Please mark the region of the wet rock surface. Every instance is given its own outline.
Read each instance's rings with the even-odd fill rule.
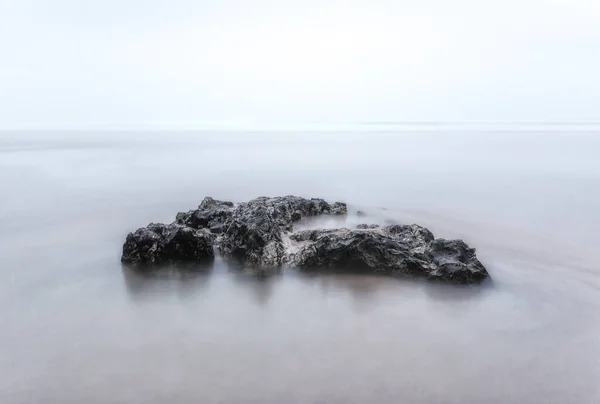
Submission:
[[[474,250],[461,240],[434,239],[433,234],[427,229],[417,225],[407,226],[394,225],[386,227],[371,229],[358,229],[310,230],[293,234],[292,239],[304,244],[290,256],[289,265],[311,271],[347,271],[365,273],[381,273],[393,275],[404,275],[423,276],[455,283],[474,283],[485,279],[489,274],[476,257]]]
[[[197,209],[177,214],[176,221],[170,224],[153,224],[129,234],[123,247],[122,263],[142,268],[153,268],[169,264],[201,262],[214,258],[213,247],[217,249],[223,258],[237,262],[244,267],[264,270],[293,267],[306,271],[335,271],[419,276],[464,284],[479,282],[489,275],[477,258],[474,250],[461,240],[436,239],[428,229],[417,225],[393,225],[382,227],[372,224],[361,224],[355,229],[340,228],[294,231],[294,223],[306,218],[323,215],[347,215],[346,204],[339,202],[329,203],[321,199],[308,199],[294,196],[272,198],[264,197],[237,204],[206,197]]]
[[[225,223],[222,237],[218,241],[219,250],[223,256],[233,258],[250,265],[272,267],[279,267],[286,262],[286,244],[284,240],[287,232],[292,232],[294,223],[304,218],[322,215],[343,215],[347,213],[346,205],[338,202],[330,204],[321,199],[308,199],[292,196],[271,198],[261,197],[246,203],[242,203],[234,209],[229,218]]]
[[[375,224],[360,224],[355,227],[358,229],[375,229],[380,227],[379,225]]]
[[[223,225],[230,216],[234,206],[233,202],[222,201],[216,200],[210,197],[206,197],[198,207],[198,209],[187,212],[181,212],[177,214],[176,219],[177,223],[197,229],[207,228],[214,233],[219,233],[222,231]]]
[[[174,223],[169,225],[152,223],[146,227],[138,229],[134,233],[129,233],[123,247],[122,262],[144,269],[166,265],[205,262],[214,258],[213,246],[214,236],[206,230],[199,230]]]

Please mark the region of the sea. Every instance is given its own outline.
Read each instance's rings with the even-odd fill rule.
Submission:
[[[373,123],[333,129],[212,130],[100,129],[5,130],[0,132],[0,402],[5,404],[206,403],[237,404],[350,403],[482,404],[600,404],[600,128],[559,125],[544,127],[451,127],[436,125],[409,127]],[[151,222],[172,222],[177,212],[193,209],[207,196],[241,203],[257,197],[291,195],[347,202],[350,214],[341,222],[323,218],[315,227],[354,226],[360,223],[415,223],[428,227],[437,237],[465,239],[489,271],[491,280],[475,286],[455,286],[416,279],[350,274],[304,274],[289,268],[266,278],[230,268],[221,259],[200,273],[141,274],[120,265],[121,248],[127,233]]]

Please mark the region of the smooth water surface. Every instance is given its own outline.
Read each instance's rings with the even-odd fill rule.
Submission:
[[[599,133],[555,132],[434,132],[421,133],[257,133],[5,132],[0,134],[0,403],[99,403],[488,403],[600,403],[600,138]],[[493,278],[491,283],[464,288],[405,279],[349,275],[306,276],[291,270],[265,280],[230,271],[219,261],[207,273],[185,276],[143,277],[122,268],[119,259],[125,233],[153,221],[173,221],[176,212],[194,208],[206,196],[241,201],[264,195],[275,196],[289,194],[347,201],[351,212],[345,225],[390,221],[425,224],[439,237],[461,237],[474,247]],[[367,218],[356,218],[356,209],[369,213]]]

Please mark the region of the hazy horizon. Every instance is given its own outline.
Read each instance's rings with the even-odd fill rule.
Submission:
[[[442,133],[453,131],[483,133],[491,131],[514,132],[536,132],[540,131],[549,132],[595,132],[600,130],[600,121],[558,121],[552,122],[532,121],[498,122],[488,121],[418,121],[396,122],[388,121],[376,122],[305,122],[301,121],[285,122],[239,122],[223,121],[221,122],[188,122],[112,124],[108,123],[98,124],[90,123],[84,124],[62,123],[48,124],[44,123],[34,124],[16,124],[0,126],[0,134],[14,132],[38,132],[42,133],[59,131],[78,132],[116,132],[137,131],[160,132],[164,131],[181,132],[235,132],[246,133],[261,132],[265,133],[274,132],[286,133],[309,132],[344,132],[353,133],[357,132],[370,133],[391,132],[395,133],[416,132],[431,132]]]

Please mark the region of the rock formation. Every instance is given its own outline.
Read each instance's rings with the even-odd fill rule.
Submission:
[[[292,267],[305,271],[336,271],[418,276],[465,284],[481,281],[489,275],[477,258],[474,250],[461,240],[436,239],[429,230],[417,225],[393,225],[382,227],[362,223],[355,229],[326,229],[294,231],[294,223],[309,217],[323,215],[347,215],[346,204],[338,202],[330,204],[321,199],[309,199],[293,196],[271,198],[261,197],[238,205],[206,197],[196,210],[177,214],[174,224],[153,224],[129,234],[123,247],[122,262],[140,268],[149,268],[170,264],[201,262],[214,258],[213,245],[226,260],[232,260],[245,266],[263,270]]]

